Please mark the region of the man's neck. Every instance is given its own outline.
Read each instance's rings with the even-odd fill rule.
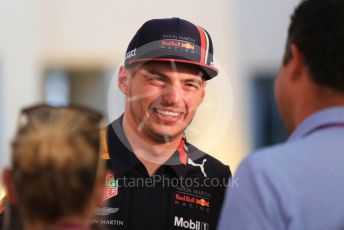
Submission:
[[[177,149],[182,139],[182,134],[176,138],[167,142],[159,142],[155,141],[144,135],[136,129],[129,124],[128,119],[124,114],[123,121],[123,129],[126,136],[131,147],[133,152],[140,161],[142,162],[151,177],[159,168],[163,164],[172,156]]]
[[[330,95],[323,93],[312,99],[313,100],[308,100],[299,106],[298,113],[295,114],[295,122],[294,129],[299,125],[308,117],[315,113],[328,108],[335,107],[344,106],[344,96],[342,95]]]

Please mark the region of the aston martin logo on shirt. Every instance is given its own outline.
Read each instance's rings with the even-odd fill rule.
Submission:
[[[95,215],[102,216],[106,216],[110,214],[116,213],[119,209],[120,208],[111,208],[107,207],[104,207],[100,208],[96,208],[95,213]]]

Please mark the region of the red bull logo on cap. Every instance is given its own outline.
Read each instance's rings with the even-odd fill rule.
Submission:
[[[196,46],[189,42],[185,42],[178,40],[170,39],[166,39],[161,41],[161,47],[173,48],[177,48],[181,49],[194,51]]]
[[[195,46],[190,43],[186,42],[188,43],[182,43],[181,47],[186,48],[184,49],[195,50]]]

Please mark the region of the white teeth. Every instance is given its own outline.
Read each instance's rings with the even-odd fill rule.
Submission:
[[[182,113],[176,112],[168,111],[157,109],[155,110],[160,114],[167,116],[171,116],[176,117],[180,115]]]

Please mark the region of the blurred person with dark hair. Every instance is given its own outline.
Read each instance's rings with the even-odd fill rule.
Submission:
[[[100,130],[103,118],[99,113],[80,107],[53,107],[45,105],[40,105],[23,110],[19,118],[19,127],[12,145],[12,152],[11,169],[4,169],[3,176],[7,189],[7,197],[10,203],[16,205],[24,228],[29,230],[62,229],[90,229],[90,222],[96,207],[102,205],[105,179],[104,169],[105,165],[100,153]],[[16,222],[9,220],[5,218],[4,229],[16,229]]]
[[[236,174],[239,186],[231,188],[227,195],[220,223],[220,229],[329,229],[344,229],[344,152],[344,4],[344,0],[305,0],[300,3],[291,18],[284,60],[275,84],[275,94],[281,116],[287,129],[291,134],[287,142],[252,154],[242,162]]]

